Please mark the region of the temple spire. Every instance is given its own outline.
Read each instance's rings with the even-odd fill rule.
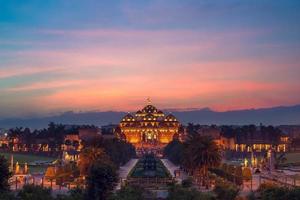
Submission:
[[[151,100],[149,96],[147,99],[148,106],[149,105],[151,104]]]

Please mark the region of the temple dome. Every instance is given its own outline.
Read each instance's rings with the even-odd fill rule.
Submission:
[[[144,118],[145,120],[150,121],[155,120],[155,116],[153,114],[149,113],[145,115]]]
[[[122,121],[134,121],[135,120],[133,116],[129,113],[123,117]]]
[[[160,110],[158,110],[156,114],[156,116],[160,117],[164,117],[164,113]]]
[[[142,112],[143,111],[139,110],[135,113],[138,114],[142,114]]]
[[[165,121],[177,121],[176,117],[174,115],[170,114],[166,116]]]
[[[157,111],[157,108],[152,105],[148,105],[146,106],[142,109],[143,114],[144,113],[157,113],[158,109]]]

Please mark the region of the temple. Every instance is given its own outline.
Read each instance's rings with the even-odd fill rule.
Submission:
[[[160,110],[153,106],[149,100],[147,105],[141,110],[139,110],[133,115],[129,113],[125,116],[124,116],[116,130],[117,135],[127,141],[133,144],[137,148],[149,148],[162,147],[169,143],[175,137],[179,137],[179,130],[181,126],[179,122],[174,115],[170,114],[166,115]]]

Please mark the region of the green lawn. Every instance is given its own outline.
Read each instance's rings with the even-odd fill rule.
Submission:
[[[285,155],[286,159],[287,159],[285,163],[287,164],[294,163],[300,163],[300,153],[286,153]]]
[[[2,153],[1,151],[0,155],[3,155],[8,161],[10,164],[10,158],[12,154],[13,154],[14,162],[14,166],[17,161],[20,165],[26,164],[24,163],[26,162],[28,164],[35,161],[53,161],[56,159],[50,157],[33,155],[27,154],[10,153]],[[29,172],[32,173],[36,173],[45,172],[47,166],[29,166]]]
[[[10,163],[10,156],[13,154],[14,163],[19,162],[19,164],[24,164],[26,162],[28,163],[36,161],[53,161],[56,159],[54,158],[44,156],[40,156],[27,154],[9,153],[0,153],[0,155],[4,155],[4,156]]]
[[[29,166],[29,173],[45,173],[47,169],[47,166]]]

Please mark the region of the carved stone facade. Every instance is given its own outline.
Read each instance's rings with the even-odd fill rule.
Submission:
[[[117,135],[122,138],[131,143],[137,148],[142,147],[148,147],[163,146],[167,144],[172,141],[174,137],[179,137],[180,124],[174,115],[170,114],[166,115],[160,110],[155,107],[149,103],[142,110],[138,110],[134,115],[128,113],[121,121],[118,128],[116,130]]]

